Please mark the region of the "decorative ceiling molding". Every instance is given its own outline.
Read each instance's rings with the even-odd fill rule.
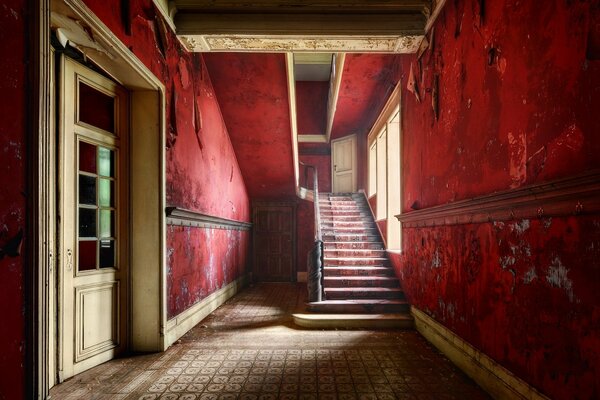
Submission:
[[[411,53],[416,52],[424,34],[427,19],[431,13],[431,0],[388,0],[367,2],[355,0],[313,0],[309,2],[299,2],[295,0],[287,0],[240,2],[225,0],[175,0],[174,20],[178,36],[188,50],[199,52],[223,52],[228,51],[251,52],[358,52]]]
[[[380,53],[389,53],[408,54],[416,52],[424,35],[394,36],[376,36],[370,37],[348,36],[304,36],[282,35],[275,36],[261,35],[211,35],[189,34],[178,34],[179,39],[186,49],[192,52],[290,52],[298,53],[307,52],[313,53],[322,52]]]

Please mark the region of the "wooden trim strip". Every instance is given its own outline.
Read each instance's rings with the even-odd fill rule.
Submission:
[[[419,309],[411,305],[411,311],[417,331],[449,358],[452,362],[469,376],[495,399],[550,400],[546,396],[495,361],[484,353],[477,349],[450,330]]]
[[[166,207],[167,225],[178,226],[187,226],[205,228],[236,230],[241,230],[246,231],[251,229],[252,225],[251,223],[237,221],[205,214],[180,208],[176,207]]]
[[[600,212],[600,170],[594,170],[583,174],[546,183],[535,184],[521,188],[505,191],[419,210],[407,212],[394,216],[408,228],[463,224],[532,218],[594,214]]]

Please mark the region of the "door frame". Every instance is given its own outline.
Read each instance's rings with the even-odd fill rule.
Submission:
[[[352,192],[357,192],[358,188],[358,181],[357,177],[358,169],[358,158],[357,145],[358,145],[357,138],[358,140],[357,134],[353,134],[331,140],[331,191],[334,192],[335,182],[335,169],[334,162],[335,158],[334,147],[334,143],[345,140],[352,139],[353,143],[352,149],[353,153],[353,180],[352,185],[353,189]]]
[[[86,56],[130,91],[130,142],[129,155],[130,173],[129,233],[132,239],[129,252],[130,263],[129,298],[129,349],[136,351],[162,351],[166,349],[164,330],[166,323],[166,259],[165,174],[166,90],[162,83],[95,15],[81,0],[37,0],[31,4],[33,13],[31,25],[32,39],[31,53],[32,67],[29,106],[33,113],[29,128],[31,133],[28,186],[31,190],[28,206],[29,254],[26,282],[28,303],[26,341],[31,344],[26,355],[27,398],[45,399],[57,378],[52,368],[57,363],[55,320],[52,309],[56,306],[57,269],[61,261],[57,241],[59,232],[54,222],[57,217],[55,206],[57,199],[54,189],[59,183],[56,174],[57,146],[54,127],[54,84],[52,64],[53,54],[50,44],[50,11],[56,9],[90,28],[97,43],[108,51],[111,56],[97,52],[87,52]]]

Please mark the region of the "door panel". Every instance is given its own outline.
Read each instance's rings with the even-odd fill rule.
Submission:
[[[128,184],[127,161],[124,156],[127,152],[128,124],[127,114],[128,102],[126,91],[114,82],[67,58],[62,58],[60,126],[61,258],[59,308],[59,381],[113,358],[125,348],[126,342],[128,254],[127,212],[128,208],[127,193]]]
[[[284,203],[268,204],[255,205],[253,210],[254,222],[253,240],[254,268],[254,276],[257,281],[294,281],[296,272],[294,263],[295,243],[295,205]]]
[[[356,171],[356,136],[353,135],[332,141],[332,191],[335,193],[341,193],[356,192],[357,188]]]

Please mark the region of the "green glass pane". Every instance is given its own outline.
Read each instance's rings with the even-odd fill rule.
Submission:
[[[100,178],[99,181],[99,207],[111,207],[114,205],[113,194],[113,188],[114,184],[112,180]]]
[[[99,175],[103,176],[114,177],[114,151],[103,147],[98,148]]]
[[[100,210],[100,237],[103,238],[114,237],[114,212],[110,210]]]

